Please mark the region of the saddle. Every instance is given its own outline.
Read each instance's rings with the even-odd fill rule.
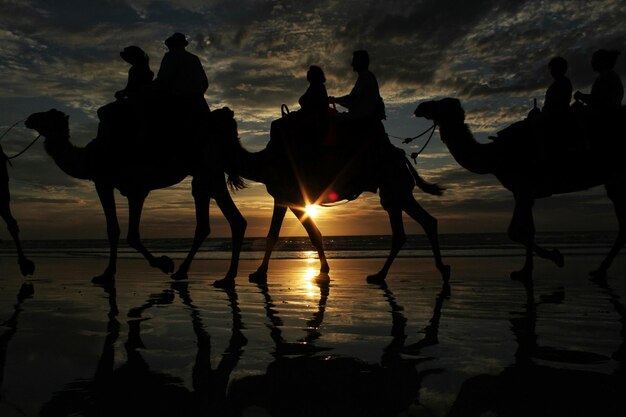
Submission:
[[[144,95],[115,101],[98,109],[99,122],[97,140],[110,152],[130,158],[145,157],[153,159],[163,155],[192,159],[198,153],[208,138],[209,109],[194,105],[173,101],[169,98],[152,92]]]
[[[393,148],[380,121],[361,123],[338,120],[330,115],[311,116],[300,112],[292,112],[271,123],[270,140],[266,149],[271,160],[268,164],[274,167],[276,175],[280,175],[282,179],[290,178],[293,191],[305,191],[307,201],[329,203],[345,199],[352,200],[365,191],[376,192],[378,187],[378,172],[387,158],[394,156]]]

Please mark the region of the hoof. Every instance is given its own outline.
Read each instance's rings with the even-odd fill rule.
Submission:
[[[179,270],[180,271],[178,271],[170,276],[171,279],[177,281],[187,280],[188,279],[188,275],[187,272],[183,272]]]
[[[443,265],[439,267],[438,268],[442,276],[442,279],[444,283],[448,283],[450,279],[451,273],[451,267],[448,265]]]
[[[26,282],[21,285],[18,295],[18,299],[21,301],[28,298],[32,298],[34,294],[34,287],[32,283],[28,283]]]
[[[25,277],[34,273],[35,268],[35,264],[31,261],[25,258],[18,260],[18,263],[20,268],[21,274]]]
[[[367,276],[366,281],[371,284],[377,284],[384,283],[387,275],[380,272],[379,273]]]
[[[265,270],[260,269],[255,272],[251,273],[249,276],[249,282],[256,283],[263,283],[267,282],[267,271]]]
[[[330,277],[328,273],[320,273],[320,274],[314,277],[313,280],[316,284],[322,284],[320,285],[328,284],[330,281]]]
[[[151,262],[151,266],[152,266],[159,269],[164,273],[168,274],[174,272],[175,266],[175,265],[172,259],[166,256],[159,256],[161,257],[156,258]]]
[[[234,288],[235,286],[235,279],[233,278],[222,278],[224,279],[217,280],[213,283],[213,287],[217,288],[230,289]]]
[[[560,269],[564,266],[564,258],[562,254],[558,249],[553,249],[555,250],[550,251],[550,254],[549,259],[553,261]]]
[[[603,268],[599,268],[595,270],[588,273],[594,280],[603,280],[607,278],[607,270]]]
[[[510,277],[511,280],[521,281],[523,282],[532,280],[532,270],[523,269],[519,271],[515,271],[511,272]]]
[[[106,273],[106,272],[101,275],[92,278],[91,281],[93,284],[100,285],[105,285],[112,284],[114,281],[114,274]]]

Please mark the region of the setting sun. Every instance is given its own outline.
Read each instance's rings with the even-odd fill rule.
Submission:
[[[305,209],[306,214],[311,218],[315,219],[317,216],[319,212],[319,206],[315,205],[307,205]]]

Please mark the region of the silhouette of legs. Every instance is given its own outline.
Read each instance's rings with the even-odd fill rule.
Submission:
[[[613,203],[618,222],[618,233],[615,241],[611,249],[604,260],[602,262],[598,269],[590,272],[590,275],[595,278],[602,278],[606,277],[607,272],[612,263],[623,247],[626,242],[626,197],[620,192],[619,185],[611,183],[606,185],[607,194]]]
[[[273,213],[269,232],[266,241],[266,250],[262,263],[254,273],[251,273],[249,277],[251,282],[262,282],[266,280],[268,267],[271,254],[279,237],[279,233],[286,213],[287,205],[280,204],[275,201]],[[320,275],[327,275],[329,271],[329,266],[327,262],[324,250],[322,236],[314,221],[302,209],[290,207],[291,210],[301,223],[307,232],[310,239],[317,251],[320,261]]]
[[[120,228],[116,211],[114,192],[114,186],[96,181],[96,188],[105,216],[107,224],[107,232],[110,248],[109,263],[103,274],[92,278],[92,282],[100,284],[109,282],[114,279],[116,268],[117,254],[119,242]],[[140,252],[149,262],[151,266],[158,268],[165,273],[172,272],[174,268],[174,262],[168,257],[164,256],[157,258],[152,255],[143,245],[140,238],[139,230],[142,208],[148,193],[141,193],[131,194],[127,197],[129,208],[129,218],[127,240],[129,245]]]
[[[208,191],[203,189],[199,190],[194,177],[192,184],[192,192],[195,206],[196,226],[192,246],[186,258],[181,264],[176,272],[170,276],[175,280],[183,280],[188,278],[188,272],[192,261],[200,247],[210,233],[209,215],[210,201],[210,195]]]
[[[444,282],[448,282],[450,277],[450,266],[443,263],[440,251],[438,236],[438,223],[436,218],[432,216],[411,196],[404,205],[404,210],[407,214],[421,225],[424,230],[431,245],[437,269],[440,271]]]
[[[290,207],[291,210],[301,223],[305,229],[318,254],[320,261],[320,275],[327,275],[329,272],[329,266],[325,255],[322,237],[321,233],[314,221],[310,216],[308,216],[304,210],[298,208]]]
[[[392,247],[389,255],[381,270],[376,274],[371,275],[367,277],[367,281],[371,283],[380,282],[385,279],[392,264],[406,240],[406,235],[404,229],[402,218],[402,210],[422,226],[430,242],[435,259],[436,266],[442,275],[442,279],[447,282],[450,276],[450,267],[443,263],[439,247],[437,227],[437,220],[421,207],[417,201],[411,196],[402,205],[390,204],[385,203],[384,206],[388,213],[392,229]]]
[[[232,239],[232,255],[229,269],[226,275],[223,279],[214,282],[214,286],[230,286],[234,285],[234,281],[237,274],[239,259],[245,233],[247,226],[247,222],[234,203],[226,186],[223,182],[214,196],[218,206],[229,223],[231,229]],[[207,213],[207,224],[208,222],[208,211]]]
[[[534,266],[533,257],[533,252],[541,258],[549,260],[555,263],[558,267],[563,267],[564,261],[562,254],[556,249],[549,250],[541,247],[535,243],[535,230],[532,210],[534,205],[534,199],[523,194],[515,194],[515,206],[512,219],[508,230],[508,234],[510,239],[525,246],[526,250],[525,263],[521,270],[512,272],[511,279],[524,280],[532,279],[532,271]]]
[[[266,280],[268,267],[271,254],[279,236],[280,229],[286,213],[286,206],[278,204],[275,199],[270,228],[266,240],[266,248],[263,260],[261,264],[255,272],[249,275],[249,279],[254,282],[261,282]]]
[[[115,203],[114,190],[113,185],[96,182],[95,186],[105,215],[107,226],[107,233],[110,249],[109,261],[104,273],[91,279],[93,283],[105,283],[113,280],[116,272],[116,267],[117,253],[119,241],[120,229],[117,217]]]
[[[139,228],[143,206],[148,193],[141,192],[136,194],[128,195],[129,214],[129,218],[127,240],[128,244],[142,254],[152,267],[158,268],[165,273],[171,273],[174,269],[174,263],[168,256],[155,257],[147,250],[141,241],[140,237]]]
[[[236,277],[240,254],[247,223],[232,200],[222,176],[220,172],[220,179],[214,182],[213,187],[203,182],[199,181],[197,175],[192,182],[192,193],[194,198],[196,219],[196,227],[192,246],[186,258],[179,267],[176,273],[172,274],[171,278],[175,280],[182,280],[187,279],[190,266],[197,252],[210,233],[210,218],[209,214],[210,206],[211,190],[215,188],[213,195],[220,209],[230,224],[232,236],[232,256],[229,270],[224,278],[214,282],[214,286],[232,286]]]
[[[13,239],[16,247],[20,269],[23,276],[32,275],[35,267],[33,262],[26,258],[23,252],[19,238],[19,228],[10,210],[10,195],[7,181],[6,186],[0,185],[0,217],[2,217],[6,224],[7,228]]]
[[[367,277],[367,281],[371,283],[382,282],[384,281],[393,262],[406,240],[406,235],[404,229],[402,218],[402,212],[399,208],[393,207],[395,208],[388,208],[387,211],[390,221],[392,229],[392,245],[390,253],[381,270],[377,273]]]

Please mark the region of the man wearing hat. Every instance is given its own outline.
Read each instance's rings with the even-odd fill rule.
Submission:
[[[177,103],[188,109],[192,109],[209,108],[203,96],[208,87],[208,80],[200,60],[197,56],[187,51],[185,48],[188,44],[188,42],[182,33],[175,33],[164,41],[169,50],[163,57],[155,82],[158,87],[164,91]]]

